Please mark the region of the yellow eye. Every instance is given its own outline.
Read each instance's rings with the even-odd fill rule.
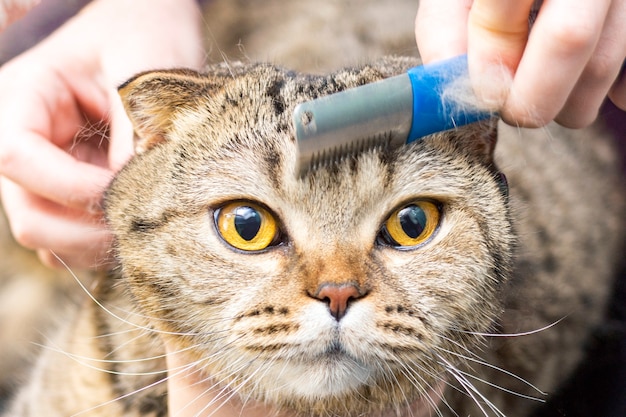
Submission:
[[[418,246],[426,241],[434,234],[440,221],[441,213],[440,207],[433,202],[424,200],[415,202],[405,206],[393,212],[383,225],[377,239],[378,243],[399,248],[406,248]]]
[[[259,251],[265,249],[269,246],[276,243],[279,235],[276,221],[273,216],[265,209],[257,204],[249,202],[235,202],[227,204],[216,211],[215,217],[217,230],[223,239],[229,244],[235,248],[245,251]]]

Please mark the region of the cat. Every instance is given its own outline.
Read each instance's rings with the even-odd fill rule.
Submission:
[[[308,75],[267,64],[220,64],[201,74],[186,69],[141,73],[120,87],[120,94],[135,129],[137,154],[115,178],[105,195],[106,218],[115,236],[119,268],[99,277],[44,349],[30,377],[8,410],[8,416],[168,416],[167,367],[164,344],[173,345],[189,366],[217,392],[214,399],[194,398],[204,415],[231,401],[264,405],[268,415],[317,416],[528,416],[562,382],[581,359],[585,341],[603,317],[622,249],[624,198],[609,135],[599,126],[574,132],[554,125],[538,130],[516,129],[491,120],[423,138],[399,149],[373,148],[311,171],[301,179],[295,171],[296,148],[290,117],[296,103],[401,73],[418,62],[409,58],[386,58],[374,63],[325,75]]]

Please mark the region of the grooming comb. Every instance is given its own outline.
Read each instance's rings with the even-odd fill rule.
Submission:
[[[298,151],[297,172],[300,176],[317,167],[331,164],[355,153],[374,147],[397,147],[434,133],[447,130],[491,117],[492,113],[452,102],[447,104],[442,96],[450,84],[461,77],[467,77],[467,57],[463,55],[451,59],[412,68],[403,74],[299,104],[294,110],[293,117]]]

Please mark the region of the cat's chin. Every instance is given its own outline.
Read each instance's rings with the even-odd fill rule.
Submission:
[[[355,415],[371,417],[430,417],[434,415],[443,397],[443,392],[446,386],[446,382],[442,381],[422,396],[408,404],[400,405],[396,401],[392,401],[392,405],[387,408],[383,411],[372,411],[370,407],[377,408],[376,405],[372,404],[368,401],[362,402],[361,394],[355,393],[346,396],[343,400],[337,401],[337,396],[332,400],[328,397],[329,402],[321,408],[326,410],[321,414],[336,415],[344,415],[346,409],[350,409],[350,416]],[[282,417],[295,417],[305,415],[319,415],[316,410],[320,409],[320,405],[326,402],[318,397],[317,401],[312,401],[310,410],[305,402],[300,402],[301,409],[294,411],[288,411],[282,408],[273,410],[273,413]],[[242,409],[242,413],[245,415],[246,410]]]
[[[372,381],[376,373],[373,369],[363,364],[344,353],[338,352],[330,352],[315,359],[302,362],[278,363],[267,370],[264,378],[267,384],[275,386],[268,391],[280,391],[288,396],[308,400],[314,400],[330,396],[345,395],[356,390]]]
[[[269,385],[265,385],[266,400],[277,403],[318,404],[312,408],[317,408],[321,404],[329,404],[331,409],[338,407],[342,408],[349,404],[359,410],[360,415],[365,415],[373,417],[415,417],[430,416],[439,403],[446,384],[444,380],[435,384],[433,389],[428,390],[418,399],[406,404],[405,391],[400,389],[382,402],[388,402],[396,405],[384,411],[368,412],[371,402],[363,403],[358,399],[363,397],[363,391],[376,384],[376,380],[381,378],[380,369],[368,367],[344,353],[339,351],[331,351],[316,359],[306,363],[277,364],[272,371],[266,372],[264,379]],[[397,406],[398,402],[404,402],[405,406]],[[341,398],[345,398],[345,404],[341,404]],[[383,379],[391,377],[387,374]],[[285,402],[286,398],[292,399]]]

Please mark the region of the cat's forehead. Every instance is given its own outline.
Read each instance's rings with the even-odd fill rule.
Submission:
[[[297,74],[268,65],[259,65],[243,70],[241,74],[221,75],[220,87],[210,91],[193,106],[177,111],[173,131],[170,136],[175,138],[173,146],[180,148],[198,148],[209,154],[225,168],[243,173],[256,171],[256,177],[264,173],[287,184],[295,182],[287,179],[295,179],[296,143],[292,119],[293,108],[302,102],[381,79],[383,75],[373,68],[349,69],[331,75],[321,76]],[[340,176],[338,172],[334,172],[335,184]]]
[[[307,100],[377,80],[387,75],[371,67],[342,71],[329,76],[302,75],[266,65],[241,68],[239,73],[218,72],[204,76],[188,72],[163,72],[149,73],[132,80],[122,88],[122,96],[140,139],[147,145],[145,151],[125,171],[124,177],[152,183],[136,198],[146,201],[153,200],[192,211],[234,200],[255,200],[276,211],[290,211],[315,220],[320,227],[333,221],[343,225],[356,224],[355,219],[378,216],[413,197],[436,198],[442,195],[467,195],[468,161],[463,161],[468,149],[475,148],[474,155],[481,153],[480,136],[468,129],[460,130],[456,138],[448,138],[448,134],[429,137],[397,150],[376,149],[350,155],[338,163],[314,170],[301,178],[296,171],[297,150],[291,116],[296,105]],[[448,145],[463,142],[454,149]]]
[[[195,120],[208,120],[190,134],[186,131],[187,142],[202,142],[208,149],[212,176],[233,194],[241,193],[262,196],[274,196],[299,203],[318,204],[327,203],[330,195],[336,205],[344,205],[347,212],[355,209],[356,202],[373,202],[392,189],[404,190],[411,186],[414,192],[434,193],[431,181],[420,181],[421,176],[432,178],[437,161],[424,151],[435,138],[396,150],[375,149],[349,156],[341,161],[313,171],[301,178],[296,172],[297,148],[291,118],[294,107],[304,101],[384,78],[378,70],[368,67],[356,70],[350,69],[327,76],[301,75],[266,65],[260,65],[227,79],[221,89],[209,98],[202,109],[189,112]],[[188,127],[194,123],[181,123]]]

